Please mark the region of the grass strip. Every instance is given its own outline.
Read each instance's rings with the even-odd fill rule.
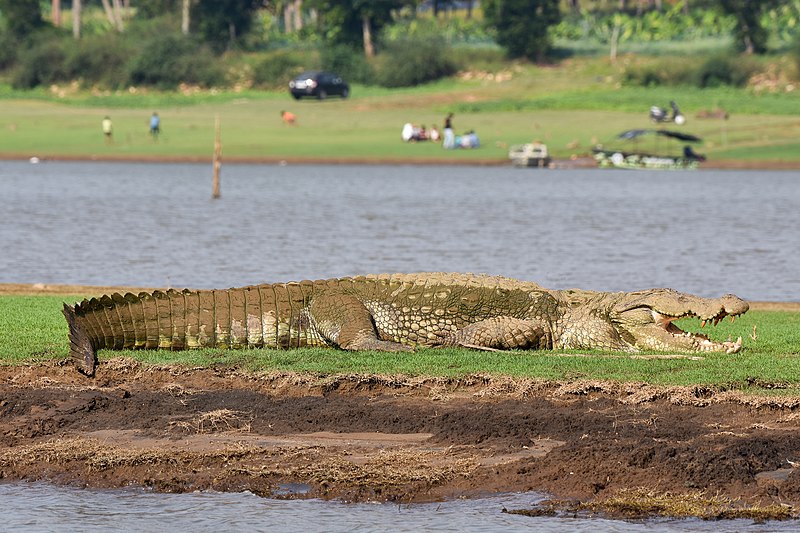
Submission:
[[[751,311],[734,322],[723,322],[710,333],[714,339],[743,336],[745,349],[737,354],[701,354],[700,358],[672,357],[634,357],[625,353],[562,351],[517,351],[499,353],[450,348],[420,350],[414,353],[354,352],[333,349],[315,348],[288,350],[251,349],[241,350],[203,349],[177,352],[152,350],[99,351],[101,361],[122,356],[150,365],[167,365],[208,366],[216,364],[233,365],[249,371],[272,371],[323,374],[371,374],[456,378],[476,375],[507,376],[517,378],[575,381],[580,380],[597,380],[681,386],[693,385],[713,387],[720,390],[739,390],[773,394],[800,395],[800,313],[784,311]],[[61,312],[62,303],[78,301],[79,296],[50,295],[22,296],[0,296],[0,364],[11,365],[63,360],[68,357],[67,327]],[[684,329],[699,331],[699,322],[687,319],[678,324]]]

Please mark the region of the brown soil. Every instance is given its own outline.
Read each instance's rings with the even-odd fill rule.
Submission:
[[[225,367],[205,368],[149,367],[119,357],[104,364],[94,380],[80,376],[69,365],[49,364],[0,368],[0,480],[46,480],[60,484],[97,487],[141,486],[171,492],[211,489],[222,491],[248,490],[264,496],[285,497],[290,483],[308,486],[302,497],[340,498],[350,501],[425,501],[473,496],[496,491],[546,491],[563,500],[598,501],[631,489],[679,494],[691,491],[725,496],[747,505],[800,504],[800,474],[789,461],[800,460],[800,398],[758,398],[700,388],[661,388],[643,384],[561,383],[481,377],[454,380],[368,376],[313,377],[290,374],[252,374]]]
[[[349,501],[427,501],[475,496],[497,491],[543,491],[566,503],[558,508],[575,508],[575,501],[591,504],[629,494],[711,495],[744,506],[780,504],[779,509],[800,509],[800,472],[793,463],[800,460],[800,393],[793,396],[757,397],[700,387],[658,387],[639,383],[555,382],[476,376],[459,380],[373,376],[324,376],[246,373],[230,367],[196,368],[147,366],[120,357],[102,364],[95,379],[84,378],[68,364],[45,363],[25,366],[0,366],[0,480],[45,480],[59,484],[104,488],[136,485],[169,492],[202,490],[249,491],[265,496],[340,498]],[[0,285],[0,293],[104,293],[98,287]],[[798,310],[798,304],[762,304],[766,308]]]

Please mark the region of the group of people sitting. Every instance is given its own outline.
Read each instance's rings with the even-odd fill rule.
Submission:
[[[429,141],[438,142],[442,139],[442,135],[435,125],[428,130],[425,125],[417,126],[411,123],[407,123],[403,126],[401,137],[404,142],[410,142]],[[477,134],[472,130],[460,135],[455,135],[452,146],[444,146],[447,148],[477,148],[480,144]]]
[[[478,148],[480,145],[479,139],[476,133],[472,129],[462,135],[456,135],[454,147],[457,148],[465,148],[467,149]]]
[[[429,131],[425,125],[417,126],[411,123],[406,123],[403,127],[401,134],[401,137],[404,142],[430,141],[437,142],[442,138],[438,129],[434,124]]]

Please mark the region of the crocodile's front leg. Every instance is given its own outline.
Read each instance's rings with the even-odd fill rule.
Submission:
[[[309,316],[313,325],[319,334],[328,341],[346,350],[408,351],[413,351],[412,347],[392,341],[379,340],[371,313],[355,296],[340,294],[325,294],[314,296],[309,306]]]
[[[471,348],[489,350],[527,349],[545,349],[552,348],[552,337],[545,323],[537,320],[527,320],[501,316],[473,323],[453,333],[444,339],[441,344],[445,346],[461,346]]]

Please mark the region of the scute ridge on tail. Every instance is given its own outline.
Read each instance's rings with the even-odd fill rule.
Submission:
[[[92,377],[94,376],[98,360],[97,359],[96,350],[91,341],[89,336],[78,323],[74,307],[65,303],[62,311],[67,321],[69,329],[70,351],[71,358],[75,360],[78,371],[87,376]]]

